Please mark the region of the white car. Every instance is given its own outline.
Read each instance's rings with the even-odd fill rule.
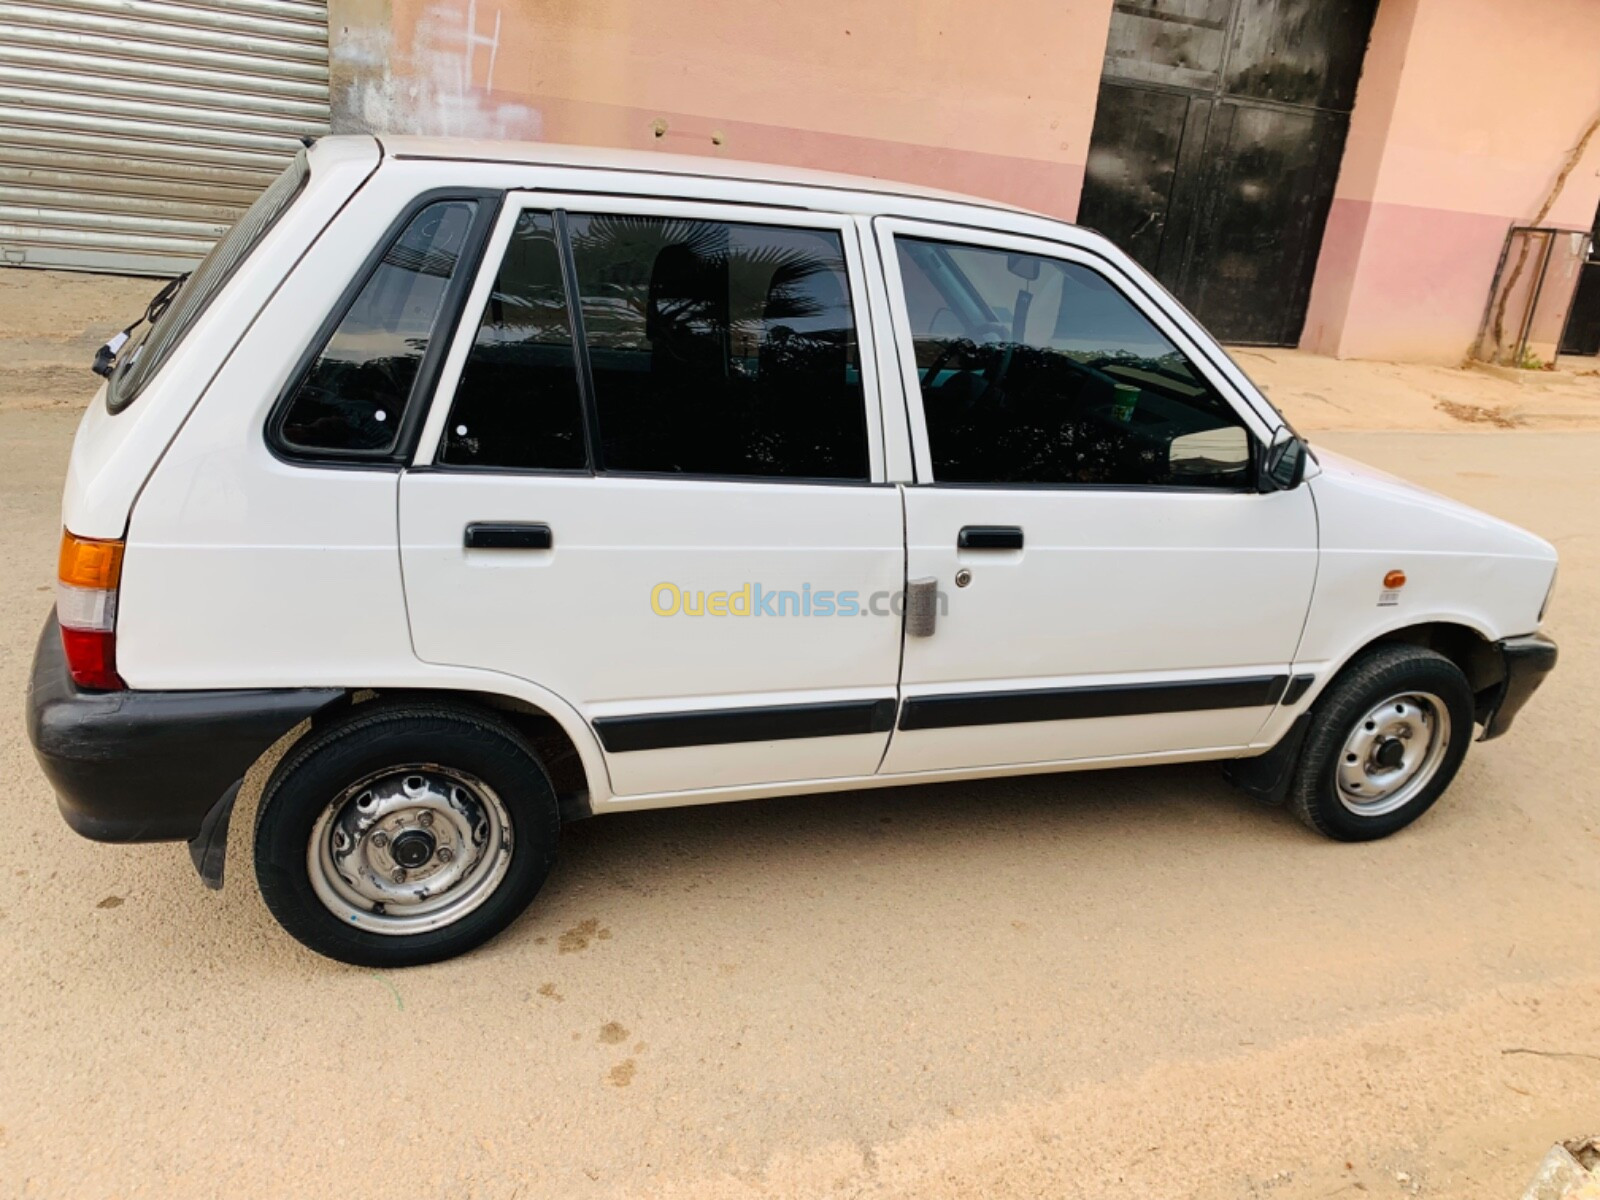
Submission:
[[[203,879],[220,887],[229,813],[247,770],[277,754],[255,826],[255,870],[267,904],[289,932],[315,950],[352,963],[392,966],[441,959],[482,943],[518,916],[550,871],[562,822],[590,815],[765,796],[1109,766],[1220,759],[1238,783],[1337,840],[1381,838],[1418,818],[1453,779],[1475,730],[1500,735],[1556,660],[1540,630],[1557,556],[1538,536],[1305,445],[1216,342],[1128,257],[1090,231],[1006,207],[882,182],[717,161],[532,145],[350,136],[317,141],[136,331],[102,350],[106,386],[81,419],[66,480],[58,603],[38,646],[29,706],[30,737],[73,830],[104,841],[187,840]]]

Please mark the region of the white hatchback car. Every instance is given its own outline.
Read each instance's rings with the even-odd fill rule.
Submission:
[[[1473,736],[1501,734],[1556,659],[1538,628],[1557,571],[1554,550],[1537,536],[1305,445],[1204,329],[1124,254],[1087,230],[990,203],[859,179],[659,155],[404,138],[327,137],[299,157],[187,281],[157,297],[147,329],[102,351],[106,387],[81,420],[66,481],[57,607],[37,647],[29,733],[72,829],[105,841],[187,840],[203,879],[220,887],[229,814],[247,770],[278,750],[255,826],[255,872],[273,914],[308,947],[352,963],[403,966],[466,951],[513,921],[547,877],[563,820],[620,811],[783,794],[1117,765],[1224,759],[1235,782],[1339,840],[1380,838],[1419,817],[1451,781]]]

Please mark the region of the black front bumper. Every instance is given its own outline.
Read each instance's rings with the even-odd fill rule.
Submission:
[[[1483,731],[1480,740],[1488,740],[1505,734],[1516,716],[1557,663],[1558,653],[1556,643],[1539,633],[1498,642],[1504,669],[1504,679],[1492,689],[1482,710]]]
[[[208,813],[224,799],[231,800],[234,787],[262,753],[299,722],[345,694],[342,689],[282,689],[94,692],[77,688],[68,672],[56,618],[50,615],[36,649],[27,703],[27,729],[37,758],[57,794],[62,815],[74,831],[90,839],[109,842],[191,841],[199,835]]]

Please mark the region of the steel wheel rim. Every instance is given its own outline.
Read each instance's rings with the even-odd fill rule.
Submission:
[[[341,791],[322,811],[312,829],[306,853],[311,886],[321,903],[339,919],[369,932],[393,936],[413,935],[452,925],[480,907],[493,894],[509,870],[513,846],[510,813],[493,789],[473,775],[432,763],[391,767],[363,778]]]
[[[1390,696],[1371,708],[1354,726],[1340,752],[1334,787],[1344,808],[1360,817],[1378,817],[1397,811],[1417,796],[1434,778],[1448,751],[1451,732],[1450,712],[1442,700],[1432,693],[1402,692]]]

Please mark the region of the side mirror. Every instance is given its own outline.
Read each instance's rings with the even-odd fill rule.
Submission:
[[[1287,491],[1296,487],[1303,481],[1308,453],[1305,444],[1286,427],[1280,430],[1266,450],[1259,479],[1261,491]]]
[[[1251,454],[1248,434],[1241,426],[1228,425],[1209,430],[1200,431],[1175,437],[1169,446],[1169,465],[1173,477],[1236,474],[1247,477]]]

